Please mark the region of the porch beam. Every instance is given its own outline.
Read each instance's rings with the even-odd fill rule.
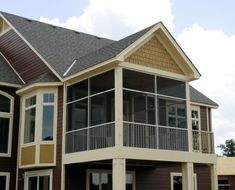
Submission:
[[[216,164],[212,164],[210,167],[211,175],[211,189],[214,190],[218,190],[218,182],[217,169],[217,165]]]
[[[115,70],[115,146],[118,147],[122,147],[123,145],[123,101],[122,84],[123,84],[122,69],[121,67],[116,67]]]
[[[126,161],[127,160],[123,159],[117,158],[119,159],[113,159],[113,165],[112,163],[113,168],[112,172],[113,176],[112,174],[113,184],[113,190],[126,190]]]
[[[188,163],[182,163],[182,184],[183,190],[193,190],[194,188],[194,182],[193,178],[194,172],[194,168],[193,163],[192,163],[186,162]]]

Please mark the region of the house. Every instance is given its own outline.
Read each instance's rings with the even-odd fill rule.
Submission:
[[[217,169],[218,177],[218,189],[221,190],[235,190],[235,157],[218,157],[217,160],[217,165],[218,171]]]
[[[162,23],[160,22],[118,41],[103,38],[47,24],[6,13],[0,12],[0,51],[0,185],[0,189],[36,190],[71,190],[75,189],[86,190],[138,190],[147,189],[176,190],[180,189],[217,190],[216,156],[214,152],[214,148],[211,111],[219,106],[200,92],[189,85],[190,81],[201,78],[199,72]]]

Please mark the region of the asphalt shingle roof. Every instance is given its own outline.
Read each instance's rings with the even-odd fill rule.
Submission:
[[[14,71],[9,65],[6,61],[4,57],[0,54],[0,82],[2,82],[14,84],[19,85],[23,85],[23,82],[21,80]]]
[[[191,102],[206,104],[209,105],[218,107],[217,106],[219,105],[213,101],[209,98],[194,88],[195,87],[190,86],[190,98]]]
[[[62,78],[64,74],[67,70],[66,76],[72,75],[78,72],[95,65],[115,57],[133,43],[153,28],[156,24],[153,25],[118,41],[115,41],[71,30],[56,26],[54,26],[37,21],[32,20],[7,13],[1,12],[1,13],[16,29],[33,47],[51,66]],[[22,84],[19,78],[9,66],[5,64],[3,59],[0,56],[0,64],[1,68],[0,73],[0,81],[18,84]],[[190,87],[191,102],[201,103],[214,106],[219,106],[215,102],[210,99],[194,88]],[[58,82],[58,79],[50,74],[44,74],[31,83],[50,82]],[[69,71],[68,70],[74,61],[75,59],[76,61]]]
[[[58,74],[62,77],[65,71],[67,70],[74,60],[79,58],[91,52],[113,43],[113,40],[106,39],[91,35],[51,25],[21,17],[7,13],[1,12],[2,14],[16,29],[34,48],[51,66]]]

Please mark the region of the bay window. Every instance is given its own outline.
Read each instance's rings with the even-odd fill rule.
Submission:
[[[13,97],[4,92],[0,91],[0,156],[10,156],[11,148],[11,143],[12,129],[13,111]]]
[[[46,142],[46,141],[50,142],[54,140],[54,130],[56,118],[56,113],[55,111],[56,107],[55,101],[56,103],[56,90],[48,90],[44,89],[46,90],[40,90],[36,91],[33,95],[25,97],[23,97],[23,108],[24,112],[23,117],[23,124],[24,128],[23,133],[23,144],[33,143],[38,142]]]

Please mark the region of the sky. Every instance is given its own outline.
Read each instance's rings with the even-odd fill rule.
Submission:
[[[16,0],[0,0],[1,10],[10,13],[49,23],[92,34],[117,40],[153,24],[159,21],[162,21],[198,69],[202,75],[200,79],[191,83],[195,87],[213,100],[219,104],[219,108],[213,111],[213,127],[215,134],[215,144],[217,145],[225,142],[226,139],[235,138],[235,99],[235,26],[234,22],[235,14],[235,0],[135,0],[42,0],[38,1],[22,0],[20,2]],[[217,154],[221,152],[217,148]]]

